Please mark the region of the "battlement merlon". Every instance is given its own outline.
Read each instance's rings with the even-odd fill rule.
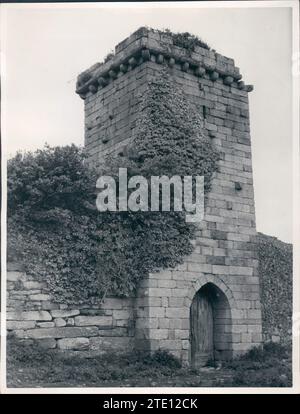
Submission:
[[[103,88],[116,78],[146,61],[150,60],[159,64],[166,63],[171,67],[176,65],[183,71],[192,73],[199,78],[204,77],[208,77],[213,81],[220,79],[226,84],[238,89],[248,92],[253,90],[253,85],[246,85],[242,80],[239,68],[235,66],[234,60],[226,57],[212,50],[199,46],[195,46],[194,51],[174,45],[172,35],[167,33],[161,33],[152,29],[142,27],[130,36],[118,44],[115,48],[115,55],[105,63],[97,63],[79,75],[77,79],[76,92],[84,100],[88,92],[96,93],[99,88]]]

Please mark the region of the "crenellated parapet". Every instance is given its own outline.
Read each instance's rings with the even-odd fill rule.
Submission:
[[[226,85],[248,92],[253,90],[253,85],[245,85],[238,67],[236,67],[233,60],[205,47],[197,46],[192,50],[181,47],[175,45],[171,34],[163,33],[150,29],[142,27],[115,47],[115,55],[105,63],[97,63],[79,75],[77,81],[76,91],[82,99],[85,99],[88,93],[94,94],[100,89],[106,88],[113,81],[147,61],[151,61],[161,65],[166,65],[172,68],[174,67],[184,72],[190,73],[199,78],[209,79],[214,82],[219,79]]]

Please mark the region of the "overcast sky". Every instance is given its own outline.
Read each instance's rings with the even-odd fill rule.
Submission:
[[[1,6],[1,47],[4,58],[3,75],[4,107],[6,145],[4,149],[10,157],[18,150],[31,150],[43,147],[45,142],[52,145],[83,144],[84,125],[83,102],[75,93],[76,75],[102,59],[114,46],[141,26],[149,26],[155,28],[168,28],[173,31],[188,31],[200,37],[220,53],[233,58],[240,69],[246,84],[254,84],[254,91],[250,93],[250,112],[257,225],[257,230],[287,241],[292,241],[292,80],[291,70],[292,54],[291,10],[287,8],[265,8],[245,9],[231,8],[209,9],[199,8],[149,7],[145,3],[141,9],[135,4],[130,8],[119,7],[101,8],[94,3],[91,7],[76,4],[31,6],[18,4]]]

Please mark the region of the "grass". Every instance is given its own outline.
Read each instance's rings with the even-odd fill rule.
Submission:
[[[242,357],[223,363],[222,367],[211,360],[209,366],[198,371],[181,366],[181,362],[166,351],[158,351],[151,355],[137,351],[126,354],[112,353],[94,356],[80,355],[73,355],[53,350],[45,350],[35,343],[31,345],[24,345],[14,338],[9,338],[7,346],[7,382],[9,387],[134,387],[195,387],[232,386],[241,387],[262,386],[260,387],[275,386],[284,387],[291,386],[291,361],[290,350],[277,344],[266,345],[263,349],[255,348]]]
[[[256,347],[252,349],[244,355],[238,358],[224,364],[224,367],[233,371],[231,382],[232,386],[263,387],[287,387],[292,386],[292,367],[291,346],[285,346],[275,343],[270,342],[270,343],[265,344],[263,348]]]

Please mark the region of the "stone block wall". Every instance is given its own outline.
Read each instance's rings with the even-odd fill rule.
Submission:
[[[142,28],[115,47],[115,56],[105,64],[96,64],[78,77],[77,92],[84,100],[85,114],[85,144],[89,154],[89,161],[98,168],[108,154],[121,154],[126,144],[135,136],[139,107],[139,102],[147,87],[148,82],[160,75],[162,70],[168,70],[173,80],[181,87],[189,102],[202,115],[204,131],[220,154],[219,169],[212,180],[212,187],[205,204],[205,219],[199,224],[192,254],[185,258],[183,265],[151,274],[140,284],[136,298],[126,299],[108,298],[101,307],[82,306],[70,307],[53,303],[43,285],[12,266],[8,268],[8,329],[24,340],[36,339],[45,346],[63,349],[89,349],[101,352],[110,349],[128,350],[133,347],[150,350],[167,349],[185,362],[191,361],[191,332],[190,309],[197,292],[204,288],[211,295],[214,317],[214,353],[217,358],[226,358],[246,351],[262,342],[261,311],[257,255],[254,243],[256,232],[251,150],[248,92],[252,90],[251,85],[245,85],[233,60],[198,45],[193,52],[174,45],[172,37],[149,29]]]
[[[190,307],[194,296],[201,287],[208,285],[212,287],[227,305],[215,323],[214,341],[216,354],[223,357],[244,352],[262,342],[261,311],[257,256],[254,243],[256,235],[255,212],[252,169],[248,92],[254,88],[250,85],[245,85],[241,75],[233,60],[208,49],[197,47],[191,52],[174,44],[172,37],[149,29],[142,28],[116,46],[114,59],[104,64],[96,64],[78,77],[77,92],[85,101],[85,143],[90,155],[90,162],[99,167],[108,153],[120,154],[124,146],[135,135],[135,122],[138,115],[138,103],[149,81],[159,76],[162,70],[168,70],[174,81],[179,85],[191,104],[202,116],[205,133],[220,152],[219,172],[215,174],[205,205],[205,219],[199,226],[193,254],[186,258],[184,263],[176,268],[152,274],[142,282],[137,296],[136,311],[137,315],[135,341],[135,346],[142,349],[167,349],[186,361],[190,360]]]
[[[121,78],[116,80],[115,83],[108,85],[106,90],[100,100],[96,95],[92,95],[85,103],[86,120],[85,125],[85,145],[89,153],[89,161],[98,167],[103,162],[106,155],[114,153],[121,153],[125,144],[128,142],[133,133],[138,115],[138,106],[141,94],[146,90],[148,69],[140,67],[136,69],[136,76],[132,79],[131,73],[126,74]]]
[[[46,348],[56,348],[60,350],[93,351],[99,353],[109,350],[124,351],[132,349],[134,335],[135,319],[132,303],[134,299],[107,298],[101,306],[81,305],[70,306],[63,304],[56,303],[48,293],[46,284],[35,279],[30,275],[26,274],[16,263],[8,263],[7,280],[7,330],[14,333],[16,337],[28,342],[35,340]]]

